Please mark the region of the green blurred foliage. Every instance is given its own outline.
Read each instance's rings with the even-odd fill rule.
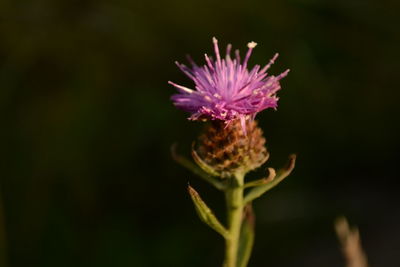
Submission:
[[[186,115],[172,106],[168,98],[175,90],[165,82],[169,80],[192,85],[173,64],[174,60],[184,61],[186,52],[201,62],[203,53],[212,51],[211,37],[216,36],[222,45],[230,42],[243,51],[248,41],[259,42],[250,63],[266,63],[276,51],[282,55],[270,71],[276,74],[290,67],[290,75],[282,81],[279,111],[266,111],[258,116],[272,156],[268,166],[280,167],[290,152],[298,152],[298,165],[291,177],[267,196],[255,203],[257,221],[255,250],[249,266],[341,266],[342,258],[332,226],[335,217],[343,213],[358,225],[371,263],[376,266],[399,266],[396,245],[400,239],[396,163],[399,146],[399,89],[398,85],[399,33],[399,4],[394,1],[340,1],[294,0],[272,1],[127,1],[5,0],[0,2],[0,106],[1,110],[0,237],[0,266],[23,266],[218,266],[222,261],[223,242],[220,237],[198,221],[185,188],[188,181],[193,184],[221,218],[224,210],[222,196],[173,162],[169,153],[170,145],[178,141],[181,152],[189,151],[191,142],[201,129],[201,124],[185,121]],[[262,169],[254,176],[264,174]]]

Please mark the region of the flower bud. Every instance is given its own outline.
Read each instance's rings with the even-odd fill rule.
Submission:
[[[269,154],[265,146],[266,141],[261,130],[257,125],[255,120],[247,119],[245,125],[245,132],[242,126],[240,120],[235,120],[227,124],[223,121],[218,120],[212,121],[208,124],[199,138],[197,145],[194,149],[203,162],[222,178],[226,178],[231,177],[238,173],[245,173],[259,167],[267,161]]]

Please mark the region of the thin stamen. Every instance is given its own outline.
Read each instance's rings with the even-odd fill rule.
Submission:
[[[180,89],[185,92],[191,94],[195,91],[193,90],[188,88],[177,84],[171,81],[168,81],[168,83],[174,86],[179,89]]]
[[[262,73],[266,71],[270,68],[272,64],[274,64],[276,59],[277,59],[279,55],[277,52],[272,59],[270,59],[269,63],[259,72]]]
[[[206,53],[205,55],[205,59],[208,66],[211,70],[214,70],[214,68],[210,59]]]
[[[244,69],[247,65],[247,63],[249,58],[251,54],[253,49],[256,47],[257,43],[253,42],[249,42],[251,43],[248,43],[248,48],[249,48],[247,52],[246,56],[243,63]]]
[[[217,61],[220,65],[221,62],[220,53],[219,54],[218,40],[214,37],[213,36],[214,49],[216,56]]]
[[[177,60],[175,63],[181,71],[185,73],[188,77],[194,80],[195,78],[191,72],[191,71],[186,65],[182,64],[180,64]]]
[[[226,50],[226,58],[230,58],[230,57],[232,46],[231,44],[228,44]]]
[[[240,53],[238,49],[236,49],[235,52],[235,56],[238,64],[240,64],[241,58],[240,57]]]
[[[279,80],[285,77],[286,77],[290,70],[291,69],[288,69],[276,77],[277,80]]]

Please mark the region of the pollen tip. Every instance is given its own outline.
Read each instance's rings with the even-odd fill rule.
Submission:
[[[257,43],[253,41],[252,41],[247,44],[248,48],[252,49],[256,47],[257,45]]]
[[[218,41],[215,36],[214,38],[213,36],[212,41],[213,39],[213,43],[216,43],[214,44],[218,43]]]

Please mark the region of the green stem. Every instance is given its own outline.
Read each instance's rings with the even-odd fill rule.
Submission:
[[[227,187],[225,192],[226,194],[227,216],[228,229],[229,235],[226,239],[226,246],[224,267],[237,267],[238,250],[239,246],[240,234],[242,222],[244,204],[243,206],[243,190],[244,174],[239,174],[232,178],[232,183]]]

